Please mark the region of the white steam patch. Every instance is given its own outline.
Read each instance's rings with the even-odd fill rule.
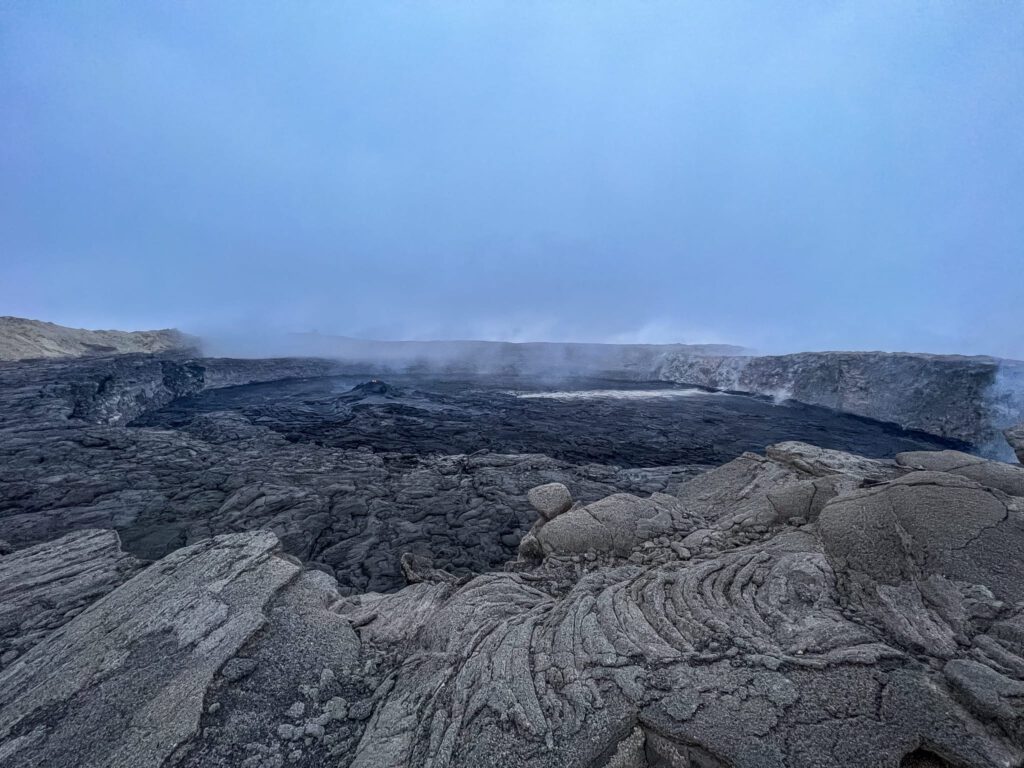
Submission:
[[[725,393],[713,392],[695,388],[691,389],[635,390],[606,389],[567,391],[527,392],[515,391],[508,393],[522,399],[581,400],[602,398],[627,400],[684,398],[699,396],[729,396]]]

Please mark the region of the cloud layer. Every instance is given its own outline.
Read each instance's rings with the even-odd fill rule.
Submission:
[[[733,342],[772,351],[818,348],[911,349],[1024,356],[1024,7],[1018,4],[559,2],[558,3],[80,4],[5,3],[0,13],[0,311],[77,325],[131,328],[170,325],[201,333],[307,331],[385,338],[465,338]]]

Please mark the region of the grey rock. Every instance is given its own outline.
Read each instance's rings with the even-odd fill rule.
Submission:
[[[811,352],[778,356],[695,356],[684,353],[666,354],[658,373],[665,380],[723,390],[746,392],[822,406],[988,447],[1003,459],[1006,447],[998,443],[999,430],[1024,417],[1024,363],[994,358],[875,352]]]
[[[441,569],[434,568],[432,561],[428,558],[407,552],[401,556],[401,564],[403,575],[408,584],[423,582],[441,582],[454,583],[460,578]],[[330,673],[330,670],[324,670],[325,673]]]
[[[160,765],[179,744],[198,734],[205,694],[217,671],[266,623],[265,604],[301,570],[276,554],[278,541],[270,532],[221,536],[178,551],[142,572],[32,648],[19,662],[0,672],[0,742],[9,748],[9,765],[61,765],[86,764],[99,766]],[[19,735],[44,724],[44,729],[31,739],[18,741]]]
[[[518,549],[518,553],[521,559],[528,560],[539,560],[543,558],[544,554],[543,548],[534,530],[530,530],[521,540]]]
[[[1024,496],[1024,467],[986,459],[956,451],[948,450],[933,452],[906,452],[896,455],[896,462],[903,467],[921,470],[945,472],[969,478],[991,488],[997,489],[1011,495]]]
[[[334,764],[329,751],[338,744],[358,737],[360,729],[356,723],[331,718],[330,713],[338,714],[329,700],[324,703],[324,712],[314,717],[320,696],[319,682],[325,667],[339,670],[338,678],[330,687],[342,701],[365,700],[374,690],[359,664],[360,643],[348,620],[338,615],[332,608],[341,597],[334,579],[319,571],[304,570],[276,594],[265,610],[266,624],[247,642],[243,653],[259,662],[257,668],[243,685],[221,685],[215,680],[206,690],[206,698],[220,703],[227,716],[219,721],[220,729],[203,733],[188,742],[179,752],[178,764],[194,768],[233,767],[245,762],[251,744],[270,757],[292,747],[275,743],[279,725],[294,726],[288,741],[302,744],[306,758],[316,764]],[[295,701],[297,691],[303,698],[305,722],[299,718],[283,723],[282,704]],[[307,721],[325,727],[325,735],[321,743],[306,735]]]
[[[143,564],[121,550],[119,538],[114,531],[86,530],[67,535],[54,541],[18,550],[0,559],[0,667],[4,667],[29,650],[49,634],[63,626],[88,605],[111,592],[138,572]]]
[[[922,742],[955,766],[1012,764],[1023,756],[1011,705],[1019,685],[1000,670],[1022,662],[1023,645],[1010,645],[987,634],[994,616],[1014,614],[1021,584],[1019,516],[1009,496],[952,474],[914,472],[862,490],[854,487],[863,477],[848,476],[820,514],[821,536],[783,526],[755,547],[740,544],[741,526],[720,530],[723,546],[701,559],[646,567],[616,564],[571,578],[565,588],[541,589],[545,572],[556,578],[558,563],[550,558],[534,572],[481,576],[460,587],[420,584],[416,601],[430,607],[411,619],[407,594],[350,599],[348,612],[367,646],[401,647],[415,638],[419,652],[399,669],[359,743],[353,767],[415,764],[427,742],[436,764],[458,766],[487,764],[602,765],[608,760],[641,765],[812,766],[835,754],[843,765],[896,765],[925,758]],[[691,502],[730,520],[727,498],[746,501],[736,480],[756,481],[762,495],[796,484],[826,479],[776,462],[744,460],[717,476],[723,487],[713,494],[714,478],[701,477]],[[978,641],[992,660],[975,659],[1005,692],[974,705],[962,674],[953,688],[935,684],[933,669]],[[908,553],[890,546],[891,517],[867,517],[876,510],[894,510],[911,538]],[[478,716],[466,719],[459,701],[476,700]],[[997,711],[1009,729],[998,733],[987,729]],[[429,734],[410,724],[430,722]]]
[[[34,544],[83,528],[116,528],[127,550],[142,559],[157,559],[180,547],[218,534],[261,528],[275,531],[287,552],[337,577],[345,591],[396,589],[406,583],[399,560],[405,552],[433,560],[458,576],[502,567],[536,518],[525,497],[530,488],[548,482],[570,483],[584,503],[618,491],[645,493],[673,490],[702,469],[692,466],[629,468],[598,464],[579,465],[537,454],[499,454],[488,451],[450,455],[377,452],[288,440],[279,432],[238,412],[215,411],[192,417],[181,429],[123,426],[139,416],[174,400],[235,384],[277,377],[322,375],[335,370],[333,362],[312,360],[242,361],[126,356],[0,364],[0,523],[5,538],[18,548]],[[357,414],[378,395],[368,391],[343,402]],[[364,429],[380,431],[379,418],[367,421]]]
[[[236,682],[250,675],[256,668],[258,663],[255,659],[247,658],[233,658],[228,661],[221,670],[221,673],[224,678],[232,682]]]
[[[0,318],[0,360],[20,360],[38,358],[55,358],[124,353],[183,351],[196,348],[199,340],[172,329],[149,331],[121,331],[74,329],[47,322],[6,316]]]
[[[900,474],[887,462],[854,455],[847,452],[827,449],[801,442],[789,441],[769,446],[764,450],[766,457],[810,475],[824,477],[836,475],[847,475],[869,480],[889,480]]]
[[[98,765],[160,764],[173,748],[176,764],[193,767],[241,765],[251,757],[323,765],[344,754],[350,768],[401,766],[730,766],[737,768],[842,765],[1015,765],[1024,758],[1020,711],[1024,671],[1024,525],[1018,499],[961,475],[887,465],[888,480],[854,457],[828,457],[834,474],[822,474],[822,461],[792,461],[811,449],[789,447],[766,457],[744,456],[681,487],[679,498],[614,495],[565,513],[537,529],[557,534],[545,560],[464,580],[421,580],[395,592],[342,596],[333,577],[282,558],[272,534],[256,533],[225,537],[182,550],[149,567],[41,642],[0,675],[0,749],[12,765],[72,765],[84,755]],[[214,674],[231,657],[258,662],[242,685]],[[280,721],[280,706],[300,689],[308,693],[298,727]],[[674,556],[699,525],[715,545],[692,550],[689,561]],[[128,728],[112,726],[111,701],[136,714]],[[598,527],[558,530],[583,514]],[[797,510],[813,521],[798,530],[786,523]],[[663,551],[674,555],[662,563],[645,559]]]
[[[572,497],[567,487],[561,483],[548,483],[530,489],[527,495],[528,501],[540,515],[549,520],[554,518],[566,511],[572,506]]]
[[[1023,760],[1019,706],[1024,669],[1024,527],[1011,471],[950,455],[909,455],[890,463],[788,441],[708,471],[575,464],[534,454],[400,455],[290,441],[269,426],[273,414],[215,410],[176,427],[124,426],[130,416],[220,383],[289,369],[202,359],[127,358],[0,366],[0,515],[17,551],[0,558],[0,572],[13,567],[12,605],[26,606],[27,622],[9,620],[3,640],[30,638],[0,672],[0,765],[220,766],[297,764],[398,767],[677,765],[747,768],[902,765],[1014,766]],[[520,561],[506,562],[514,546],[500,542],[536,522],[526,497],[530,488],[555,481],[573,487],[581,503],[522,536]],[[338,402],[344,416],[396,395],[377,383]],[[119,550],[115,534],[81,529],[115,525],[129,550],[165,556],[147,567]],[[304,711],[286,723],[285,708],[298,697]],[[65,540],[38,545],[39,538],[70,531]],[[261,525],[272,530],[218,535]]]
[[[613,552],[625,557],[638,545],[673,529],[673,512],[678,503],[670,497],[643,499],[627,494],[615,494],[591,504],[563,513],[538,529],[535,534],[545,554],[561,555],[592,552]]]
[[[1024,581],[1016,574],[1024,572],[1024,521],[1019,500],[960,476],[938,472],[914,472],[885,485],[844,495],[830,501],[820,515],[819,528],[825,551],[840,570],[881,584],[895,585],[939,575],[970,584],[984,584],[999,600],[1015,601],[1024,599]]]
[[[1024,464],[1024,423],[1004,430],[1004,435],[1013,450],[1014,450],[1019,463]]]
[[[1010,678],[986,665],[970,659],[958,659],[948,662],[942,670],[955,691],[968,701],[972,709],[982,716],[994,721],[1019,739],[1024,738],[1024,682]]]
[[[348,716],[348,703],[343,697],[333,697],[324,704],[324,712],[331,720],[345,720]]]
[[[733,461],[700,475],[683,485],[678,493],[683,512],[675,528],[682,536],[680,544],[693,552],[714,551],[735,545],[736,538],[744,536],[760,539],[773,532],[781,525],[815,520],[827,502],[838,494],[858,488],[863,484],[900,477],[906,471],[894,465],[796,442],[789,442],[767,447],[765,456],[748,453]]]
[[[646,768],[649,764],[646,749],[646,736],[643,729],[636,726],[630,733],[628,737],[619,742],[616,746],[614,754],[610,758],[603,768]]]
[[[355,721],[364,721],[371,716],[373,709],[372,702],[363,700],[355,703],[351,705],[348,712],[348,716]]]

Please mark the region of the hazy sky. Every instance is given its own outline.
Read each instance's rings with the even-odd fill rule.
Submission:
[[[1024,2],[985,2],[518,2],[53,2],[0,0],[0,312],[86,327],[310,330],[385,338],[484,338],[735,342],[775,351],[803,348],[911,349],[1024,356]]]

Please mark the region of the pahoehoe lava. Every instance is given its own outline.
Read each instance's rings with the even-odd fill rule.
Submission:
[[[820,408],[636,382],[589,380],[538,382],[496,377],[389,376],[387,380],[335,376],[318,360],[238,361],[145,355],[0,365],[0,686],[0,763],[18,766],[341,766],[345,768],[521,766],[600,768],[979,768],[1020,766],[1024,752],[1024,469],[950,448],[966,446]]]

